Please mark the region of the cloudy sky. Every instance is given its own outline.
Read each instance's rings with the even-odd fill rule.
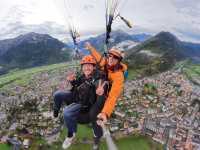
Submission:
[[[187,40],[200,43],[200,0],[120,0],[120,11],[121,15],[129,19],[135,27],[139,27],[147,30],[150,32],[156,33],[162,30],[167,31],[174,32],[177,36],[183,40]],[[90,29],[91,30],[103,30],[105,27],[105,0],[9,0],[0,0],[0,19],[8,15],[15,17],[19,20],[26,24],[39,24],[46,21],[51,21],[66,25],[70,17],[74,22],[78,28],[82,31]],[[116,20],[115,27],[126,28],[120,20]],[[19,17],[19,10],[21,14]],[[18,9],[17,11],[14,9]]]

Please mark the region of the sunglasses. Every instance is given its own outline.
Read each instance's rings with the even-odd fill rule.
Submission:
[[[117,56],[110,54],[108,54],[108,58],[109,57],[120,60],[121,59]]]

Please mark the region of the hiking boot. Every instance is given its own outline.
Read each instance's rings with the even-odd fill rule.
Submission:
[[[56,110],[53,111],[53,115],[56,119],[58,116],[58,111]]]
[[[98,137],[94,137],[93,150],[99,150],[99,148],[100,138]]]
[[[72,144],[74,139],[75,139],[75,135],[74,133],[72,137],[66,137],[66,138],[63,143],[62,146],[63,149],[65,149],[69,148],[71,144]]]

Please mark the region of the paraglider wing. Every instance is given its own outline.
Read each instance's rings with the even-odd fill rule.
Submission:
[[[107,48],[109,43],[110,35],[110,34],[112,30],[112,25],[114,20],[118,17],[120,17],[121,20],[130,28],[132,28],[132,26],[130,22],[126,19],[123,17],[119,15],[120,7],[123,8],[121,7],[125,4],[126,0],[106,0],[106,33],[105,42],[106,46],[105,47]],[[107,50],[108,49],[104,50],[107,51]]]
[[[80,53],[78,49],[78,42],[80,37],[80,33],[79,35],[76,25],[75,27],[74,19],[75,18],[71,16],[73,16],[72,13],[71,5],[70,0],[54,0],[54,1],[62,15],[68,27],[69,32],[69,36],[70,35],[74,45],[74,51],[75,49],[74,57],[79,58]]]
[[[120,19],[130,28],[132,28],[132,24],[129,22],[131,21],[129,21],[123,17],[119,15]]]

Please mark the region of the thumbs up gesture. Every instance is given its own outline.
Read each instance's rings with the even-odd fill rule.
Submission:
[[[104,94],[104,85],[107,83],[105,81],[99,80],[99,82],[98,86],[96,90],[96,94],[100,96]]]

